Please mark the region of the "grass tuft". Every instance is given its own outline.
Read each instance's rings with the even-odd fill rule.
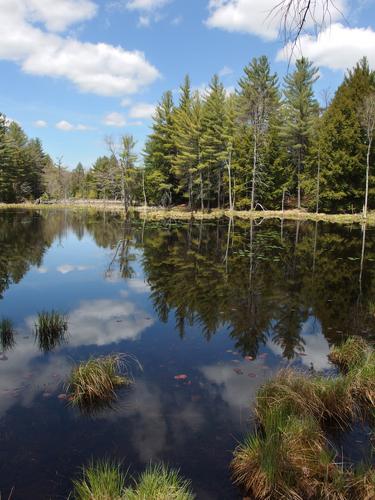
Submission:
[[[344,343],[339,346],[334,347],[331,351],[328,357],[331,362],[337,366],[344,372],[348,372],[349,370],[359,366],[364,362],[369,351],[369,347],[365,340],[359,337],[349,337]]]
[[[128,488],[125,493],[124,500],[194,500],[195,497],[190,488],[190,482],[182,478],[177,470],[170,469],[163,464],[160,464],[150,467],[141,475],[133,488]]]
[[[73,481],[74,488],[73,495],[74,499],[79,500],[119,500],[124,498],[125,482],[125,476],[121,471],[119,465],[106,461],[101,461],[99,462],[90,464],[87,468],[83,468],[81,479]]]
[[[350,500],[358,498],[369,500],[375,497],[375,471],[371,466],[361,473],[353,471],[350,466],[336,463],[336,452],[330,444],[325,434],[326,426],[336,424],[343,431],[360,417],[373,424],[375,401],[375,351],[360,339],[349,339],[345,344],[333,350],[335,362],[340,366],[344,373],[335,377],[314,376],[290,370],[283,370],[271,380],[265,383],[258,391],[255,410],[256,422],[255,432],[249,436],[235,450],[231,466],[235,483],[242,486],[253,498],[263,500],[290,499],[295,500],[305,499]]]
[[[107,461],[103,461],[93,464],[83,470],[81,479],[73,481],[74,488],[73,493],[74,500],[194,500],[195,497],[190,488],[190,482],[182,478],[177,470],[170,469],[163,464],[148,467],[145,472],[141,474],[139,478],[132,487],[125,487],[127,475],[122,472],[120,465]]]
[[[15,346],[14,331],[13,325],[11,320],[6,318],[2,318],[0,322],[0,336],[1,348],[3,352],[10,350]]]
[[[116,389],[122,386],[130,385],[132,381],[127,372],[126,356],[117,354],[108,356],[96,358],[90,358],[87,362],[82,362],[73,368],[67,386],[70,401],[73,406],[77,406],[84,410],[90,410],[102,406],[110,406],[117,398]]]
[[[66,335],[68,328],[66,317],[57,311],[52,310],[51,312],[41,311],[43,312],[38,313],[37,321],[35,325],[35,336],[41,351],[46,352],[52,351],[53,349],[66,342]]]

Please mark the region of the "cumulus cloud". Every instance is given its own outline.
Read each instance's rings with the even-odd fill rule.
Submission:
[[[160,13],[160,9],[167,4],[171,2],[171,0],[128,0],[126,4],[126,9],[134,11],[139,11],[140,13],[138,25],[142,27],[146,27],[150,25],[152,21],[156,22],[161,19]]]
[[[125,118],[121,113],[115,112],[111,112],[105,116],[103,123],[108,126],[117,127],[121,127],[125,126],[126,122]]]
[[[62,274],[66,274],[70,273],[74,271],[83,271],[87,270],[91,268],[90,266],[80,265],[64,264],[57,267],[57,271],[61,273]]]
[[[155,106],[154,104],[142,103],[138,103],[131,107],[129,111],[129,117],[135,119],[147,119],[151,118],[155,111]]]
[[[355,65],[358,60],[364,56],[368,57],[371,66],[375,67],[375,32],[370,28],[354,28],[346,27],[339,23],[335,23],[329,28],[320,33],[317,38],[306,35],[302,36],[297,47],[293,50],[293,54],[296,58],[301,54],[310,59],[318,65],[327,67],[336,70],[344,70]],[[292,48],[288,46],[277,54],[277,60],[287,60]]]
[[[28,74],[63,78],[69,80],[80,90],[106,96],[133,94],[153,82],[159,75],[158,70],[147,61],[145,55],[138,51],[128,51],[119,46],[114,46],[104,43],[88,43],[60,34],[75,23],[90,20],[96,14],[96,6],[91,0],[60,0],[56,2],[52,0],[0,0],[1,19],[0,30],[1,43],[0,48],[0,59],[14,61]]]
[[[33,123],[35,127],[40,128],[44,128],[48,126],[46,125],[48,125],[46,121],[42,120],[37,120]]]
[[[65,132],[74,131],[72,130],[82,131],[91,130],[92,128],[88,126],[81,124],[79,124],[75,125],[65,120],[60,121],[55,124],[56,128]]]
[[[80,306],[69,314],[69,330],[71,334],[69,341],[69,345],[73,346],[88,345],[96,345],[101,346],[119,342],[123,340],[136,340],[146,328],[150,327],[154,323],[153,319],[147,316],[145,312],[140,309],[133,303],[119,300],[99,299],[100,300],[83,301]]]
[[[252,34],[260,37],[266,40],[275,40],[278,36],[282,20],[280,12],[277,10],[278,0],[209,0],[209,16],[206,22],[207,26],[214,28],[219,28],[231,32],[236,32]],[[336,4],[337,8],[331,10],[331,20],[334,21],[340,18],[345,10],[346,4],[346,0],[337,0]],[[323,11],[325,2],[318,2],[315,11],[314,17],[320,19],[324,16]],[[314,26],[314,20],[308,16],[306,27],[308,28]]]

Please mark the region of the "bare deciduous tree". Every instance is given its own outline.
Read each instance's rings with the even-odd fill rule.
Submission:
[[[363,215],[365,219],[367,216],[368,202],[369,184],[369,180],[370,162],[372,145],[374,137],[375,129],[375,92],[366,97],[364,103],[361,117],[362,125],[366,133],[367,145],[366,168],[366,178],[365,197],[363,209]]]
[[[342,14],[339,8],[339,0],[279,0],[271,12],[271,15],[276,16],[281,18],[281,23],[280,27],[286,42],[290,42],[293,48],[304,31],[307,26],[311,26],[317,34],[328,25],[330,25],[332,20],[332,15],[334,12]]]

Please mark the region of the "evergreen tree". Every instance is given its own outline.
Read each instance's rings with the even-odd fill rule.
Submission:
[[[252,148],[253,152],[252,157],[251,194],[251,210],[254,210],[256,199],[256,185],[259,175],[259,168],[264,166],[264,149],[266,142],[266,137],[269,127],[270,121],[277,108],[279,99],[277,86],[278,82],[276,74],[271,74],[269,62],[266,56],[262,56],[258,59],[254,58],[250,64],[244,68],[245,76],[239,80],[239,85],[240,89],[239,94],[240,117],[248,127],[252,140]]]
[[[324,209],[330,211],[344,211],[361,210],[365,191],[365,176],[367,147],[366,135],[361,123],[360,113],[365,99],[375,88],[375,72],[370,70],[367,60],[364,58],[347,74],[343,82],[338,89],[330,105],[324,114],[321,125],[321,183],[320,192],[321,204]],[[370,190],[369,199],[370,206],[374,205],[375,195],[374,190]],[[374,178],[370,175],[370,185],[374,186]]]
[[[175,187],[175,179],[173,173],[173,166],[176,150],[174,128],[174,106],[172,93],[168,91],[163,96],[161,101],[157,107],[153,118],[154,122],[152,128],[152,132],[146,144],[144,154],[146,170],[146,177],[154,188],[153,195],[153,199],[155,203],[171,204],[173,200],[173,191]]]
[[[211,81],[205,98],[202,119],[202,129],[201,146],[202,150],[201,163],[201,168],[204,168],[205,174],[207,181],[207,193],[208,203],[210,203],[211,194],[213,197],[216,190],[217,207],[220,208],[222,204],[223,194],[223,180],[224,164],[227,157],[227,151],[225,134],[226,132],[226,125],[225,121],[226,113],[226,96],[224,86],[220,81],[218,76],[215,74]]]
[[[305,166],[305,162],[312,136],[314,123],[319,111],[319,106],[314,96],[313,86],[318,78],[318,69],[314,67],[310,61],[304,57],[296,61],[296,66],[295,71],[291,74],[286,76],[284,82],[284,104],[285,120],[282,126],[282,133],[288,152],[291,161],[295,168],[295,174],[297,190],[297,207],[301,209],[301,200],[302,196],[301,187],[301,175]]]
[[[15,196],[14,187],[16,180],[15,164],[12,158],[8,132],[8,124],[5,116],[0,113],[0,202],[15,202]]]

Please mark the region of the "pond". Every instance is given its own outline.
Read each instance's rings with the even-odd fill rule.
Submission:
[[[251,407],[257,388],[280,367],[292,365],[309,370],[331,370],[327,357],[330,347],[353,333],[374,340],[375,328],[375,249],[374,228],[287,221],[219,221],[194,222],[123,220],[119,215],[101,212],[39,211],[13,211],[0,212],[0,316],[12,319],[16,330],[15,343],[0,351],[0,490],[6,499],[12,490],[12,499],[66,498],[80,467],[92,459],[108,457],[121,460],[134,476],[152,462],[163,461],[179,469],[190,480],[199,499],[240,498],[240,493],[231,483],[229,467],[233,449],[251,427]],[[61,396],[69,372],[76,361],[113,353],[128,353],[137,358],[143,369],[133,366],[134,386],[121,391],[116,406],[90,416],[70,407]],[[66,341],[49,350],[40,350],[33,331],[37,312],[54,309],[67,314],[69,329]]]

